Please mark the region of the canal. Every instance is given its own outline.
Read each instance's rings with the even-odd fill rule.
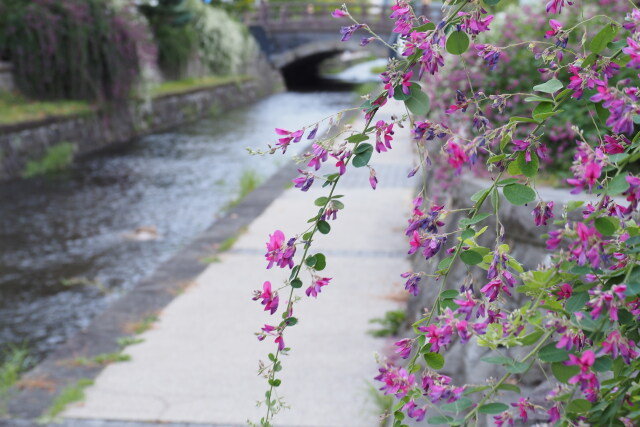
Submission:
[[[245,147],[264,148],[275,139],[274,127],[296,129],[345,108],[352,107],[356,96],[350,91],[328,89],[320,91],[289,92],[273,95],[251,106],[201,120],[170,132],[145,137],[125,145],[85,157],[61,174],[0,184],[0,235],[3,243],[0,247],[0,349],[10,344],[26,345],[35,358],[39,359],[88,324],[94,316],[210,226],[238,194],[241,177],[255,175],[265,180],[288,160],[282,156],[249,156]],[[366,73],[371,66],[360,65],[359,69]]]

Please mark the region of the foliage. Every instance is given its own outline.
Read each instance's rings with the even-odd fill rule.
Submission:
[[[47,423],[54,422],[57,418],[66,408],[69,404],[84,400],[84,389],[93,384],[93,381],[89,379],[80,379],[75,383],[67,386],[56,396],[51,405],[47,410],[46,413],[39,421],[43,423]]]
[[[186,73],[187,67],[194,54],[197,47],[197,35],[195,29],[191,24],[194,18],[191,12],[187,9],[185,0],[161,0],[157,2],[144,2],[139,7],[140,11],[146,16],[153,31],[155,40],[158,46],[158,65],[165,75],[173,79],[182,78]]]
[[[76,145],[68,142],[62,142],[55,145],[48,147],[45,154],[41,159],[28,161],[23,172],[23,177],[28,178],[59,171],[64,169],[72,162],[74,154],[76,150]]]
[[[138,42],[144,37],[126,9],[116,11],[107,0],[6,0],[4,6],[6,13],[0,23],[0,51],[6,52],[12,62],[15,82],[21,91],[27,95],[42,99],[83,99],[109,102],[126,100],[139,74],[139,63]]]
[[[29,350],[24,346],[9,345],[3,353],[0,365],[0,398],[4,397],[12,386],[16,384],[20,378],[21,374],[31,367],[33,361],[29,354]]]
[[[392,417],[393,427],[407,427],[406,418],[431,424],[470,425],[492,419],[498,427],[545,420],[556,425],[640,425],[640,330],[640,227],[637,222],[640,199],[640,179],[632,165],[640,159],[640,90],[637,75],[640,65],[640,9],[633,3],[605,0],[593,10],[576,2],[552,0],[546,4],[547,22],[541,29],[532,18],[531,39],[520,41],[493,27],[494,18],[476,2],[445,1],[440,23],[417,18],[408,2],[400,0],[393,8],[394,31],[402,37],[395,47],[401,55],[380,75],[385,87],[362,103],[365,124],[360,129],[348,128],[328,139],[317,139],[317,128],[328,118],[296,130],[276,129],[277,139],[267,152],[285,152],[289,145],[306,139],[315,141],[311,150],[302,156],[308,168],[292,181],[303,192],[320,181],[327,194],[313,200],[318,212],[308,220],[308,228],[291,237],[276,229],[267,240],[266,266],[291,270],[289,277],[280,287],[266,281],[253,297],[269,315],[281,314],[255,334],[259,340],[273,340],[276,348],[258,370],[268,381],[262,427],[271,426],[274,415],[286,406],[276,390],[281,384],[282,357],[289,353],[285,340],[288,329],[299,324],[294,306],[302,297],[299,290],[316,299],[333,278],[323,277],[328,258],[313,250],[315,236],[332,233],[332,225],[345,205],[337,191],[343,175],[355,168],[368,168],[371,187],[376,190],[375,157],[391,150],[395,127],[410,126],[423,175],[432,169],[445,180],[472,168],[488,177],[487,187],[472,196],[467,209],[455,209],[462,218],[446,233],[444,227],[453,214],[422,186],[416,196],[405,233],[409,240],[409,253],[427,260],[443,254],[433,273],[404,271],[405,290],[417,297],[423,286],[439,290],[413,326],[412,336],[395,342],[397,357],[382,361],[379,371],[380,390],[397,398]],[[572,201],[561,207],[541,198],[536,181],[546,158],[556,156],[560,146],[545,139],[555,121],[571,120],[584,115],[585,129],[573,127],[572,164],[563,166],[574,194],[583,194],[588,201]],[[516,221],[504,221],[500,205],[513,205],[512,212],[528,211],[526,216],[545,231],[549,260],[531,269],[521,263],[504,237],[519,232]],[[489,348],[491,354],[480,361],[498,366],[503,376],[465,385],[442,373],[452,343]],[[418,82],[431,74],[449,75],[456,61],[464,74],[455,93],[440,99],[431,82]],[[374,119],[390,99],[405,103],[407,113],[388,122]],[[341,30],[343,42],[365,27],[344,8],[335,11],[332,16],[354,22]],[[542,372],[545,379],[535,395],[526,395],[517,384]],[[452,269],[468,272],[463,283],[450,283]],[[485,68],[472,80],[468,62]],[[491,226],[495,226],[495,240],[479,238]],[[501,0],[484,0],[490,9]],[[458,57],[460,61],[445,60],[445,55]],[[508,15],[503,30],[511,26]]]
[[[225,75],[238,73],[242,65],[255,56],[257,47],[253,38],[245,27],[230,16],[223,10],[208,6],[197,0],[186,0],[186,7],[193,15],[193,24],[196,32],[198,49],[197,53],[199,59],[209,72],[218,75]]]
[[[383,318],[370,319],[369,323],[376,323],[380,325],[380,329],[369,331],[370,334],[376,337],[397,336],[406,320],[406,313],[402,310],[395,310],[386,312]]]

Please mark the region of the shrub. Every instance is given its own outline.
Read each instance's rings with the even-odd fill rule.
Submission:
[[[124,8],[117,11],[109,2],[101,0],[7,0],[3,7],[3,18],[0,22],[0,51],[4,51],[13,63],[14,77],[18,88],[27,95],[45,99],[84,99],[102,101],[120,101],[128,98],[130,90],[138,77],[140,69],[137,42],[143,36],[130,13]]]

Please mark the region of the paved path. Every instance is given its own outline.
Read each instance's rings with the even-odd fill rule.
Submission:
[[[271,340],[259,343],[252,334],[271,319],[250,296],[265,280],[280,283],[290,273],[279,269],[265,270],[265,245],[268,235],[280,227],[287,237],[304,230],[307,218],[316,212],[312,200],[326,192],[318,188],[305,193],[292,189],[284,192],[252,223],[230,251],[220,255],[221,262],[211,264],[184,293],[175,298],[162,312],[154,327],[142,335],[144,342],[127,348],[131,361],[109,365],[86,391],[85,403],[70,406],[63,415],[69,419],[116,420],[159,422],[204,423],[216,425],[245,425],[247,419],[257,421],[263,413],[254,403],[264,397],[266,381],[257,376],[257,361],[275,348]],[[325,252],[328,265],[324,273],[334,279],[315,300],[304,297],[296,307],[299,324],[286,332],[286,343],[293,348],[290,356],[283,359],[282,384],[279,391],[292,408],[280,413],[276,419],[277,426],[362,426],[378,426],[377,409],[368,390],[377,371],[374,354],[389,352],[390,340],[374,338],[367,334],[370,319],[383,316],[386,311],[402,308],[404,293],[399,275],[410,268],[406,253],[407,245],[402,234],[413,193],[413,182],[405,178],[412,162],[408,131],[398,128],[393,150],[373,157],[380,182],[378,189],[372,192],[368,182],[368,170],[353,171],[340,186],[346,208],[332,224],[331,234],[318,238],[314,251]]]

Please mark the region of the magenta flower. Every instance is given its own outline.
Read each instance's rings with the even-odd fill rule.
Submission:
[[[547,3],[546,8],[546,12],[549,13],[559,14],[564,6],[565,4],[565,0],[552,0]],[[569,5],[573,5],[573,1],[567,1],[568,6]]]
[[[374,191],[377,187],[378,181],[375,170],[373,168],[369,167],[370,172],[369,181],[370,185]]]
[[[327,286],[332,279],[330,278],[324,277],[320,278],[318,277],[316,278],[315,278],[313,283],[311,286],[307,288],[305,292],[307,296],[313,296],[315,299],[320,292],[321,294],[322,287]]]
[[[492,280],[484,286],[481,290],[489,300],[491,302],[495,301],[498,297],[501,291],[505,292],[507,295],[511,296],[509,289],[503,282],[501,279],[497,278],[497,279]]]
[[[638,353],[634,350],[635,346],[635,342],[622,336],[619,330],[613,330],[602,343],[602,348],[601,353],[606,354],[610,354],[612,358],[616,359],[620,354],[626,364],[630,364],[631,360],[637,359]]]
[[[608,154],[616,154],[623,153],[625,149],[625,146],[631,142],[623,135],[618,137],[614,136],[606,135],[604,137],[605,146],[604,147],[604,152]]]
[[[631,61],[627,63],[627,67],[634,68],[640,68],[640,44],[630,37],[627,37],[627,42],[628,46],[622,49],[624,53],[630,55]]]
[[[519,412],[519,416],[522,421],[526,423],[528,419],[528,412],[526,411],[531,411],[535,410],[534,405],[530,402],[528,398],[521,397],[517,403],[512,403],[511,406],[517,408]]]
[[[462,18],[460,28],[470,35],[478,35],[479,33],[489,31],[489,25],[494,19],[493,15],[482,16],[487,14],[487,11],[481,8],[479,8],[469,13],[465,12],[459,12],[458,15]]]
[[[494,418],[494,422],[497,427],[502,427],[505,425],[513,427],[515,422],[512,414],[508,411],[505,411],[493,417]]]
[[[319,170],[323,162],[325,162],[328,158],[328,151],[323,147],[317,144],[312,144],[312,153],[306,156],[311,158],[307,165],[309,167],[314,167],[316,171]]]
[[[560,420],[561,416],[560,411],[560,407],[557,403],[547,410],[547,414],[549,415],[548,423],[554,423],[559,420]]]
[[[554,201],[547,202],[539,202],[534,209],[532,213],[536,226],[546,226],[550,219],[554,218],[553,211]]]
[[[395,351],[397,353],[404,359],[407,359],[410,355],[412,349],[412,345],[414,341],[415,340],[411,339],[405,338],[394,343],[395,346],[398,347]]]
[[[255,295],[253,298],[254,301],[262,298],[261,304],[265,306],[264,311],[270,311],[270,314],[274,314],[277,310],[279,302],[279,298],[276,292],[272,292],[271,285],[270,281],[265,281],[263,285],[263,292],[255,291]]]
[[[411,32],[413,26],[412,23],[415,17],[413,13],[411,8],[406,0],[398,0],[396,4],[392,8],[392,13],[389,18],[396,20],[395,25],[393,32],[406,36]]]
[[[267,243],[267,252],[265,256],[268,262],[267,269],[271,269],[274,263],[278,266],[282,268],[288,267],[293,269],[293,257],[295,254],[296,249],[295,244],[296,238],[291,238],[285,245],[285,237],[283,232],[279,230],[276,230],[273,235],[269,235],[270,239]]]
[[[393,394],[399,398],[406,396],[410,389],[415,386],[415,377],[413,374],[409,374],[403,367],[396,367],[390,364],[388,364],[383,367],[379,368],[379,375],[374,378],[376,380],[385,384],[379,390],[383,390],[385,395],[388,394]]]
[[[565,300],[571,297],[573,290],[570,284],[567,283],[563,283],[559,288],[556,294],[558,296],[557,300],[559,301],[565,299]]]
[[[299,130],[292,132],[284,129],[276,128],[275,130],[277,134],[283,136],[283,138],[278,139],[277,145],[282,149],[283,154],[285,153],[288,146],[291,142],[295,143],[300,142],[304,133],[304,130]]]
[[[600,385],[596,375],[589,370],[595,361],[595,356],[594,352],[586,349],[580,357],[569,353],[569,361],[563,362],[569,366],[580,366],[580,373],[572,377],[568,381],[569,384],[575,384],[579,383],[581,390],[590,401],[594,402],[597,398],[597,392]]]
[[[405,288],[408,292],[414,296],[416,296],[420,293],[419,282],[422,280],[419,274],[411,272],[405,272],[400,275],[407,280],[405,284]]]
[[[313,173],[299,169],[298,170],[302,175],[292,180],[295,188],[300,188],[304,192],[308,191],[314,181],[314,177]]]
[[[469,157],[461,147],[452,140],[449,140],[445,149],[448,156],[447,160],[450,165],[456,170],[456,174],[459,174],[463,165],[469,161]]]
[[[277,345],[278,343],[278,350],[282,351],[285,347],[285,345],[284,340],[282,335],[278,335],[275,339],[274,341]]]
[[[437,372],[429,372],[422,378],[422,387],[433,404],[443,401],[449,403],[453,402],[459,399],[464,391],[464,387],[457,387],[451,384],[451,378],[447,376],[438,374]]]
[[[426,406],[422,407],[418,407],[413,400],[408,401],[402,408],[410,418],[415,418],[416,422],[419,422],[423,420],[426,414]]]
[[[385,123],[383,120],[379,120],[375,125],[376,133],[376,144],[375,148],[378,153],[387,151],[387,149],[391,149],[391,142],[393,139],[394,132],[393,129],[393,123],[389,124]]]
[[[348,14],[344,11],[341,9],[335,9],[332,13],[331,15],[335,18],[340,18],[348,16]]]
[[[483,58],[484,62],[488,65],[491,71],[495,70],[500,59],[502,51],[498,48],[488,44],[477,44],[473,47],[478,51],[477,54],[478,56]]]
[[[340,32],[342,36],[341,41],[344,42],[348,41],[357,30],[364,27],[364,25],[362,24],[354,24],[354,25],[343,27],[341,28]]]

